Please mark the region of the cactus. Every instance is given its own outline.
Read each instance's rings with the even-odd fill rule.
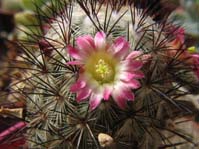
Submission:
[[[16,66],[21,70],[21,78],[14,78],[15,82],[10,85],[11,92],[18,94],[18,98],[25,100],[26,104],[26,109],[25,120],[27,123],[27,130],[26,132],[28,148],[78,148],[82,149],[93,148],[162,148],[169,146],[174,147],[184,144],[189,143],[193,146],[197,146],[196,142],[186,133],[177,128],[178,123],[174,123],[177,117],[190,115],[194,115],[196,110],[193,105],[189,104],[182,99],[191,94],[198,94],[198,54],[189,52],[184,44],[184,34],[181,28],[165,18],[156,22],[154,19],[156,6],[155,2],[145,6],[141,1],[118,1],[112,0],[108,1],[86,0],[63,1],[59,0],[48,3],[43,2],[45,6],[45,10],[35,3],[35,9],[38,19],[33,25],[39,30],[30,30],[26,33],[28,38],[17,43],[21,47],[22,55],[15,61],[24,63]],[[183,138],[183,142],[172,142],[172,136]]]

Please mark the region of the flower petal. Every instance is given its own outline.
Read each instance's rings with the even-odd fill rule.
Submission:
[[[86,86],[86,82],[82,80],[78,80],[77,82],[70,87],[70,91],[73,92],[74,92],[78,91]]]
[[[140,71],[128,70],[126,71],[130,73],[131,73],[131,77],[137,79],[141,79],[145,77],[144,73]]]
[[[95,49],[95,47],[94,38],[92,36],[88,35],[84,35],[84,37],[93,49]]]
[[[113,88],[109,87],[105,87],[103,95],[104,100],[108,100],[113,90]]]
[[[82,57],[79,53],[79,51],[71,46],[69,46],[67,47],[69,55],[75,59],[82,59]]]
[[[119,79],[123,81],[127,81],[127,82],[131,80],[134,76],[134,74],[129,72],[122,72],[120,75]]]
[[[113,53],[114,53],[116,57],[118,57],[122,58],[126,56],[129,48],[130,48],[129,43],[124,39],[126,38],[120,37],[116,39],[114,44],[112,45],[111,49]]]
[[[92,93],[90,97],[89,103],[90,105],[91,110],[94,110],[100,103],[102,99],[102,96],[99,94]]]
[[[122,93],[123,96],[129,101],[133,101],[135,97],[131,90],[124,90]]]
[[[139,70],[143,65],[144,64],[140,61],[131,61],[130,64],[131,69],[135,70]]]
[[[140,71],[137,71],[133,73],[133,78],[137,79],[141,79],[145,77],[144,73]]]
[[[79,102],[82,101],[90,96],[91,92],[91,89],[87,88],[85,88],[80,91],[79,92],[77,98],[78,103]]]
[[[199,54],[192,54],[191,56],[196,59],[199,60]]]
[[[127,85],[130,85],[128,86],[134,89],[136,89],[140,87],[142,85],[138,82],[140,81],[138,81],[134,79],[132,80],[128,82],[127,81]]]
[[[131,59],[138,58],[142,53],[142,51],[133,51],[125,58],[127,59]]]
[[[92,38],[87,35],[84,36],[78,37],[76,40],[77,45],[80,50],[81,50],[81,54],[87,55],[91,52],[92,52],[93,48],[94,49],[93,45],[94,47],[94,43],[92,43],[92,39],[89,38]]]
[[[120,63],[121,68],[120,66],[121,71],[130,71],[128,70],[136,71],[140,69],[143,65],[144,64],[140,61],[125,60],[121,62]]]
[[[113,96],[114,101],[118,104],[119,107],[123,109],[124,108],[126,107],[126,101],[133,101],[135,97],[131,90],[127,88],[125,89],[121,89],[114,92],[112,96]]]
[[[126,106],[126,101],[124,97],[123,97],[119,94],[114,93],[113,95],[112,95],[114,100],[120,108],[124,109]]]
[[[104,32],[102,31],[100,32],[98,32],[95,36],[94,41],[97,49],[104,49],[106,45],[106,36]]]
[[[80,65],[84,64],[80,61],[70,61],[65,64],[69,65]]]

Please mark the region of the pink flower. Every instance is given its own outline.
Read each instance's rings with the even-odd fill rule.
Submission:
[[[92,110],[96,108],[100,104],[101,100],[109,100],[111,96],[120,108],[124,108],[126,105],[126,101],[134,101],[134,94],[131,89],[138,89],[141,85],[137,79],[143,78],[144,74],[140,70],[144,63],[140,61],[139,57],[142,53],[139,51],[130,51],[130,46],[128,42],[122,37],[117,38],[111,45],[107,40],[104,32],[98,32],[93,39],[93,37],[89,35],[86,35],[76,38],[77,49],[71,46],[68,46],[68,54],[76,60],[68,62],[68,64],[77,65],[80,69],[79,73],[79,77],[76,83],[71,86],[71,92],[77,93],[77,101],[79,102],[84,100],[89,99],[89,103]]]

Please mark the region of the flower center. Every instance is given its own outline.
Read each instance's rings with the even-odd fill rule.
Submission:
[[[95,70],[96,80],[101,81],[105,83],[106,81],[111,80],[112,77],[113,79],[113,71],[111,67],[108,63],[105,62],[105,60],[101,59],[100,58],[95,66]]]
[[[97,53],[93,55],[92,55],[87,62],[85,66],[85,71],[91,75],[93,79],[94,79],[100,84],[109,83],[113,81],[114,81],[115,76],[115,72],[116,62],[112,57],[107,54],[101,53]]]

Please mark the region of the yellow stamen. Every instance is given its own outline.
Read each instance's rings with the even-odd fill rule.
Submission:
[[[116,59],[112,57],[107,53],[105,51],[101,51],[94,54],[89,57],[86,63],[85,68],[86,73],[89,73],[93,78],[95,80],[99,83],[102,84],[106,83],[110,83],[110,82],[114,81],[115,76],[115,72],[117,63]]]
[[[188,51],[191,53],[195,53],[197,51],[195,46],[192,46],[188,48]]]
[[[105,61],[102,59],[101,58],[95,66],[96,70],[95,70],[97,74],[98,72],[102,79],[103,79],[108,75],[110,74],[110,67],[107,63],[106,65]]]

